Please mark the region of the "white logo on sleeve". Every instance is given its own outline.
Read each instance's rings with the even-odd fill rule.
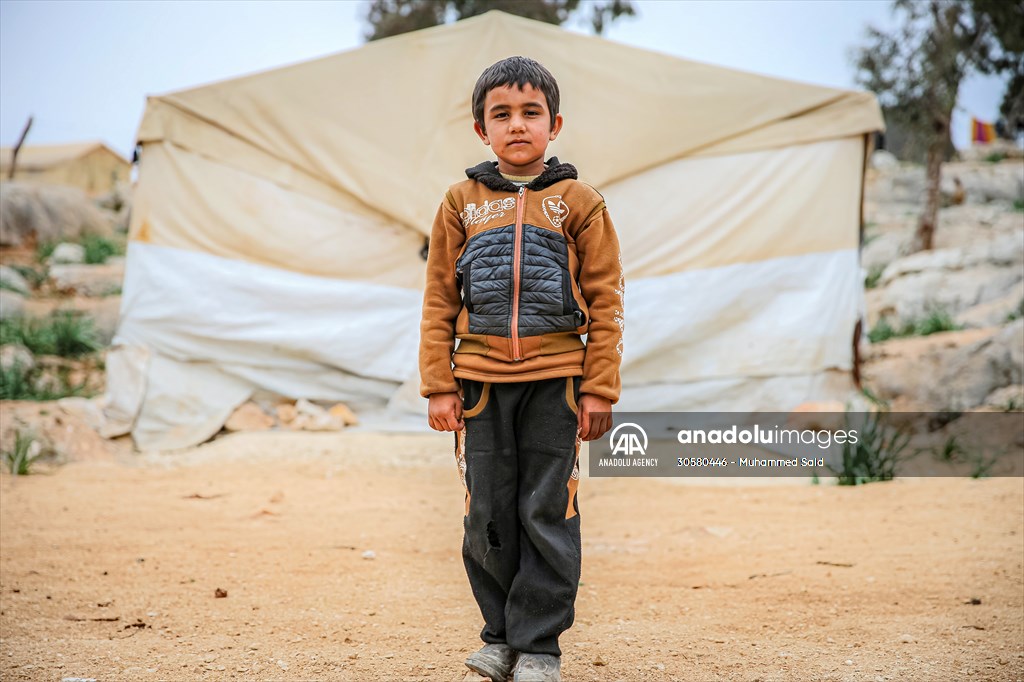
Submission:
[[[554,227],[561,229],[564,220],[568,217],[569,209],[563,200],[561,195],[556,195],[547,197],[542,200],[542,209],[545,216]]]

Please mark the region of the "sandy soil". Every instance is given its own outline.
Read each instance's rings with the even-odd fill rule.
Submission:
[[[462,492],[445,435],[303,434],[238,434],[178,455],[119,454],[71,463],[27,477],[0,476],[0,679],[56,680],[73,676],[110,680],[463,680],[463,657],[477,646],[481,622],[460,559]],[[1024,678],[1024,480],[904,480],[849,489],[824,485],[696,486],[655,479],[585,479],[580,488],[585,562],[575,625],[562,639],[565,680],[1001,680]]]

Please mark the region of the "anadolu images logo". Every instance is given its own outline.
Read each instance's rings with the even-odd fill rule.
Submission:
[[[642,427],[634,423],[623,423],[612,430],[609,436],[609,443],[612,455],[621,455],[626,456],[645,455],[648,444],[648,436]]]

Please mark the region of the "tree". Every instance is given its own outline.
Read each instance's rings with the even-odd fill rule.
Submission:
[[[858,83],[876,93],[888,117],[908,132],[912,144],[924,150],[926,162],[926,187],[925,206],[917,224],[913,250],[932,249],[940,198],[941,166],[950,147],[950,122],[961,82],[972,72],[990,73],[1004,69],[1002,60],[1006,55],[1000,43],[994,21],[1002,20],[982,7],[976,12],[975,5],[987,5],[986,0],[978,0],[974,3],[951,0],[894,0],[894,10],[901,20],[898,28],[891,34],[872,27],[868,28],[867,43],[854,54]]]
[[[371,0],[366,18],[369,28],[364,38],[370,41],[479,15],[491,10],[497,10],[557,25],[563,24],[577,12],[581,10],[580,0]],[[608,0],[591,4],[589,20],[596,34],[602,34],[605,27],[619,17],[636,15],[630,0]]]
[[[993,58],[992,65],[995,71],[1008,72],[1010,76],[999,112],[1006,122],[1008,135],[1024,132],[1024,0],[971,0],[972,9],[976,15],[985,16],[991,25],[1002,52]]]

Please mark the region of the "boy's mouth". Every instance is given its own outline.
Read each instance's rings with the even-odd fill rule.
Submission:
[[[529,145],[529,142],[528,142],[524,140],[515,140],[508,144],[510,145],[507,146],[525,145]]]

